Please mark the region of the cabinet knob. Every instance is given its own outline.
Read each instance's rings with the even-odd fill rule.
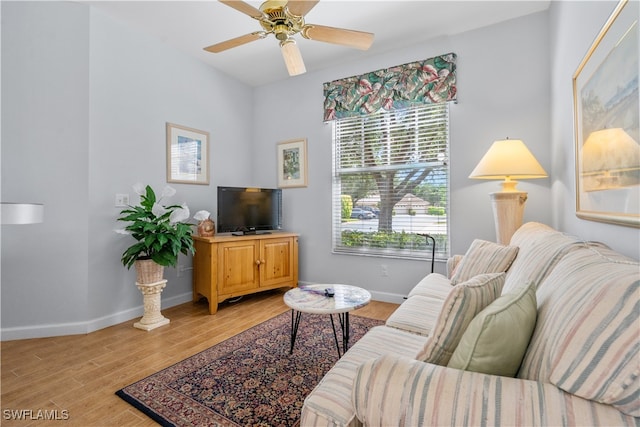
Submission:
[[[256,260],[255,262],[257,266],[258,264],[258,267],[261,263],[261,261],[260,260]]]
[[[262,263],[260,264],[265,264],[266,262],[264,259],[260,261]]]

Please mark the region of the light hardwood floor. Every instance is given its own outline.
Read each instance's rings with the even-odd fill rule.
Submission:
[[[171,320],[170,324],[148,332],[133,328],[136,319],[85,335],[9,341],[1,343],[1,367],[0,426],[40,426],[47,425],[70,426],[150,426],[158,424],[113,394],[119,389],[203,350],[287,310],[283,300],[284,289],[247,296],[238,302],[220,304],[217,314],[209,315],[206,300],[184,304],[163,310],[163,314]],[[398,305],[374,301],[352,313],[385,321]],[[47,416],[53,415],[67,420],[49,421],[34,419],[45,415],[39,411],[48,411]],[[27,420],[15,420],[16,413],[26,416]]]

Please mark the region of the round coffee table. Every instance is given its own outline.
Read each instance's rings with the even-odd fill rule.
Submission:
[[[302,313],[317,314],[329,314],[331,321],[339,358],[341,355],[333,315],[337,314],[340,322],[342,333],[343,354],[347,351],[349,339],[349,312],[367,305],[371,299],[371,294],[366,290],[355,286],[339,284],[314,284],[291,289],[284,294],[284,303],[292,309],[292,321],[290,355],[293,350]],[[333,291],[333,296],[329,296],[326,290]]]

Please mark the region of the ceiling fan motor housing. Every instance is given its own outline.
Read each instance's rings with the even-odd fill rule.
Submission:
[[[265,14],[265,18],[259,20],[263,29],[269,33],[273,33],[278,40],[282,41],[286,40],[291,36],[301,31],[305,24],[303,17],[296,16],[291,14],[286,7],[287,1],[271,0],[264,3],[260,6],[260,11]]]

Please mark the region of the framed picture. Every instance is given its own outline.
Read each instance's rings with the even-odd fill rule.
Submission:
[[[638,27],[639,1],[621,0],[603,27],[573,76],[575,153],[576,157],[576,215],[584,219],[636,227],[640,227],[640,134],[639,128],[640,114],[640,101],[638,87],[639,65],[639,32]]]
[[[297,139],[278,143],[277,149],[278,186],[281,188],[298,187],[307,187],[307,139]]]
[[[167,153],[167,182],[174,183],[199,184],[209,184],[209,133],[204,131],[194,129],[170,123],[166,123]]]

